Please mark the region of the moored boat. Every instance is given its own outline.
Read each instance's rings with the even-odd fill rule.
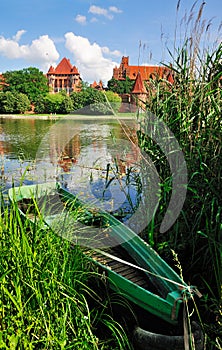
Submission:
[[[56,229],[58,234],[58,226],[55,225],[55,221],[62,220],[60,227],[63,231],[64,238],[65,220],[69,217],[70,209],[77,207],[84,213],[82,221],[82,225],[93,232],[87,236],[77,234],[74,228],[69,231],[69,239],[72,243],[76,242],[84,246],[84,253],[93,261],[105,271],[110,282],[110,287],[114,290],[123,295],[129,300],[135,303],[145,310],[172,324],[176,324],[178,320],[180,310],[185,295],[194,292],[167,263],[142,239],[126,226],[110,214],[100,211],[95,211],[78,201],[78,199],[65,189],[58,184],[50,183],[17,187],[9,190],[9,197],[11,201],[17,203],[20,214],[34,224],[41,224],[42,228],[49,227]],[[31,211],[32,206],[36,209],[34,215]],[[41,215],[41,220],[37,219]],[[70,225],[69,219],[67,224]]]

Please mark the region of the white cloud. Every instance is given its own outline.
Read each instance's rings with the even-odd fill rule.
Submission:
[[[80,24],[84,24],[82,25],[86,24],[86,16],[78,14],[75,18],[75,21],[79,23]]]
[[[0,54],[10,59],[24,59],[32,63],[39,65],[44,70],[48,69],[49,65],[53,64],[57,61],[59,57],[59,53],[57,52],[56,48],[52,39],[50,39],[48,35],[43,35],[36,39],[32,41],[31,45],[25,44],[27,45],[19,45],[18,41],[19,41],[21,37],[25,32],[24,30],[19,30],[16,34],[12,39],[0,36]]]
[[[27,32],[24,30],[21,30],[17,31],[17,32],[15,36],[13,36],[13,40],[16,42],[19,42],[21,38],[21,36],[25,33]]]
[[[102,15],[109,19],[113,19],[113,15],[109,13],[109,11],[107,9],[99,7],[99,6],[92,5],[91,7],[90,5],[89,12],[90,13],[98,15]]]
[[[121,10],[114,6],[110,6],[109,9],[109,11],[116,13],[122,13],[122,10]]]
[[[95,22],[99,21],[98,20],[95,16],[99,16],[103,16],[111,20],[114,18],[113,14],[122,13],[122,10],[121,10],[114,6],[110,6],[108,9],[100,7],[95,5],[91,5],[89,8],[88,13],[96,15],[88,21],[92,23]],[[87,23],[87,19],[86,16],[78,14],[75,18],[75,21],[81,24],[85,24]]]
[[[104,46],[106,47],[101,47],[102,52],[105,54],[119,57],[121,56],[121,52],[118,50],[111,51],[108,47]]]
[[[93,23],[98,22],[98,19],[95,17],[94,17],[90,19],[90,22]]]
[[[65,34],[66,43],[65,46],[74,56],[75,64],[79,70],[82,78],[86,81],[89,82],[101,80],[105,83],[112,78],[113,68],[119,63],[113,62],[111,58],[105,58],[102,53],[110,54],[111,52],[108,47],[102,48],[96,43],[91,43],[86,37],[76,36],[73,32],[69,32]]]

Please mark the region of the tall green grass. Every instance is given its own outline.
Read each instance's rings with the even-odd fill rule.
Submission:
[[[195,14],[197,3],[196,1],[189,15],[182,19],[185,29],[185,36],[178,48],[176,39],[174,52],[170,52],[171,56],[171,64],[167,65],[172,69],[175,81],[172,85],[163,80],[153,80],[149,86],[149,97],[146,108],[164,121],[174,134],[179,143],[184,154],[188,170],[188,184],[186,200],[181,214],[171,229],[163,234],[158,233],[161,222],[163,218],[170,199],[172,186],[172,178],[166,157],[156,143],[142,132],[143,126],[138,134],[141,148],[147,152],[158,170],[161,181],[161,192],[160,205],[151,227],[147,231],[148,240],[151,235],[156,248],[167,258],[170,254],[170,248],[177,252],[182,266],[185,280],[192,284],[196,284],[204,295],[199,304],[202,320],[208,338],[207,349],[221,348],[222,328],[222,315],[221,308],[222,296],[221,292],[222,280],[222,201],[221,197],[222,189],[222,89],[222,45],[220,41],[210,48],[206,46],[209,30],[211,23],[202,19],[204,6],[203,1]],[[179,10],[180,0],[176,9]]]
[[[89,281],[102,277],[94,270],[78,246],[71,247],[70,243],[57,236],[51,230],[44,230],[31,226],[28,221],[21,221],[17,207],[12,205],[10,209],[6,207],[1,209],[0,226],[0,349],[24,349],[79,349],[83,350],[94,349],[131,349],[125,333],[121,326],[113,319],[109,311],[109,298],[105,295],[102,300],[98,289],[98,293],[90,285]],[[106,337],[101,336],[105,333]]]

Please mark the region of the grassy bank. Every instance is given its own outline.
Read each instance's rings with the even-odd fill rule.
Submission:
[[[51,114],[53,115],[47,114],[0,114],[0,118],[11,119],[30,119],[55,120],[59,120],[65,118],[65,119],[80,120],[95,120],[102,119],[100,120],[108,119],[106,120],[111,119],[115,120],[120,119],[136,119],[136,113],[132,113],[128,112],[130,113],[117,113],[114,115],[112,114],[108,115],[104,115],[76,114]]]
[[[16,207],[11,207],[10,211],[6,208],[1,209],[0,224],[0,315],[0,348],[5,350],[12,349],[79,349],[83,350],[94,349],[131,349],[123,329],[111,316],[109,309],[109,298],[104,295],[104,299],[91,287],[89,281],[98,279],[98,273],[92,270],[90,265],[78,247],[71,248],[70,243],[53,234],[50,230],[44,231],[29,226],[28,222],[22,222]]]

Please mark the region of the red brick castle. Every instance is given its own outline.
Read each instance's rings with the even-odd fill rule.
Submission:
[[[69,94],[74,91],[78,91],[77,92],[81,90],[81,84],[82,78],[81,80],[80,74],[76,66],[72,66],[69,59],[65,58],[63,58],[56,68],[55,68],[51,66],[48,71],[46,75],[48,80],[49,90],[50,88],[51,93],[57,93],[63,90],[65,90],[67,94]]]

